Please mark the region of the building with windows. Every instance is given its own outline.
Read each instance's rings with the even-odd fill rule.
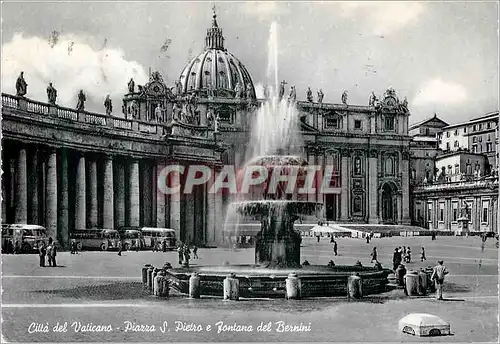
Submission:
[[[168,166],[205,165],[213,171],[211,181],[217,178],[223,165],[231,164],[239,167],[244,164],[251,123],[262,99],[257,99],[250,72],[224,45],[224,38],[214,13],[211,27],[207,30],[204,50],[186,65],[172,91],[157,72],[151,73],[148,83],[137,88],[132,81],[124,97],[120,113],[101,114],[86,111],[83,105],[75,110],[50,102],[28,99],[29,95],[2,94],[3,134],[2,219],[3,223],[26,223],[43,225],[62,245],[67,245],[70,232],[76,229],[93,228],[118,228],[125,226],[169,227],[175,229],[179,240],[217,246],[222,240],[225,210],[232,199],[227,193],[207,193],[207,185],[198,185],[188,192],[165,194],[161,191],[162,179],[170,185],[185,185],[186,175],[181,170],[166,176],[161,173]],[[309,194],[306,199],[323,203],[325,207],[313,218],[347,222],[407,224],[411,223],[410,200],[410,145],[413,139],[408,133],[409,112],[405,101],[401,101],[394,89],[388,88],[379,101],[370,101],[370,105],[332,104],[310,101],[298,101],[296,105],[300,113],[300,124],[304,145],[301,150],[303,156],[311,165],[334,166],[330,182],[340,190],[334,194]]]

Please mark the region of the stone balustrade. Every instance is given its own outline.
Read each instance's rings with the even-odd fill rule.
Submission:
[[[487,177],[483,178],[469,181],[462,181],[439,183],[431,184],[427,185],[419,186],[414,189],[415,192],[430,191],[447,190],[454,189],[469,188],[494,187],[498,187],[499,182],[498,177]]]
[[[107,127],[123,130],[135,131],[155,135],[163,135],[169,131],[166,123],[147,122],[133,119],[118,118],[100,114],[77,110],[56,105],[52,105],[13,95],[2,93],[2,107],[16,109],[32,114],[51,116],[70,121],[86,123],[91,125]],[[186,137],[192,137],[204,139],[213,140],[213,134],[209,127],[201,127],[173,121],[172,126],[172,135]]]

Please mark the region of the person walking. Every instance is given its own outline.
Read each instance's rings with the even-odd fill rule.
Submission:
[[[422,263],[425,259],[426,261],[426,256],[425,249],[424,247],[421,247],[420,256],[421,261]]]
[[[42,241],[39,248],[39,261],[40,267],[45,267],[45,261],[46,249],[45,242]]]
[[[396,271],[396,270],[401,263],[401,252],[396,248],[393,255],[393,270]]]
[[[192,250],[193,254],[193,258],[195,259],[198,259],[199,258],[197,254],[198,249],[196,245],[193,245],[193,252]]]
[[[411,251],[410,247],[408,247],[406,253],[406,262],[409,263],[411,262]]]
[[[334,241],[333,245],[334,255],[337,256],[337,250],[338,248],[337,241]]]
[[[368,234],[366,236],[366,243],[369,244],[370,240],[370,238]]]
[[[378,262],[377,257],[378,256],[377,253],[376,247],[373,247],[373,252],[372,250],[371,257],[372,257],[371,262],[376,261],[374,262]]]
[[[118,256],[121,256],[122,250],[123,245],[121,240],[119,240],[118,243]]]
[[[431,276],[431,281],[435,281],[436,293],[436,299],[439,300],[443,300],[442,290],[444,282],[445,277],[449,272],[443,264],[443,260],[439,260],[437,265],[433,268],[433,272]]]

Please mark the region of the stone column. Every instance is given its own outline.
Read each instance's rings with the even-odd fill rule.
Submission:
[[[47,165],[46,180],[46,199],[45,218],[46,228],[49,236],[56,240],[57,236],[57,196],[58,192],[57,187],[57,154],[55,149],[51,148],[48,153],[49,154],[48,159]]]
[[[103,227],[107,229],[114,229],[114,201],[113,164],[113,157],[108,155],[104,159],[104,168],[103,191]]]
[[[31,162],[31,166],[30,166],[28,183],[29,183],[28,189],[29,197],[28,197],[31,202],[31,212],[29,215],[30,223],[35,224],[39,224],[39,194],[38,190],[39,180],[38,175],[39,171],[38,166],[38,150],[36,146],[32,152]]]
[[[162,162],[157,162],[155,169],[156,169],[156,176],[154,185],[156,185],[155,189],[156,197],[156,226],[161,228],[166,226],[166,196],[163,192],[163,187],[166,182],[166,178],[160,180],[159,176],[164,168],[165,168],[165,164]]]
[[[27,155],[25,147],[21,147],[19,151],[17,162],[16,177],[15,186],[15,222],[20,223],[27,224],[27,218],[28,192],[27,185]]]
[[[402,203],[403,195],[398,193],[396,201],[397,205],[396,209],[397,213],[397,222],[398,224],[402,224],[402,214],[403,212],[402,205],[403,207]]]
[[[180,234],[181,199],[181,194],[182,193],[179,192],[170,194],[170,227],[175,230],[178,241],[181,237]],[[177,173],[169,173],[170,187],[174,187],[180,184],[180,175]]]
[[[88,211],[89,211],[88,227],[91,228],[97,227],[98,220],[97,187],[97,163],[95,159],[92,159],[89,163],[89,182],[88,180],[89,187],[88,189],[89,193],[88,198],[89,196],[89,207]]]
[[[129,169],[129,203],[130,207],[129,212],[129,226],[140,226],[140,209],[139,205],[140,201],[139,172],[139,161],[135,159],[130,162]]]
[[[76,176],[75,199],[75,229],[86,229],[86,166],[85,158],[84,154],[80,153],[77,167]]]
[[[309,152],[308,160],[308,164],[312,166],[316,166],[316,160],[315,151],[311,150]],[[317,201],[316,194],[317,193],[312,193],[307,195],[308,199],[308,201],[315,202]],[[313,184],[316,189],[320,187],[321,183],[321,180],[319,180],[315,179],[315,184]],[[317,175],[319,173],[316,173],[316,177]]]
[[[58,217],[58,228],[57,239],[60,245],[66,247],[69,242],[69,195],[68,191],[69,187],[68,182],[68,167],[67,152],[65,148],[62,148],[60,152],[60,188],[59,192]]]
[[[402,179],[401,183],[402,187],[402,224],[408,225],[411,224],[410,213],[410,195],[409,186],[410,180],[409,171],[409,167],[410,151],[403,151],[402,156],[402,163],[401,165]]]
[[[152,189],[151,184],[152,180],[151,175],[152,169],[150,164],[145,160],[141,167],[142,171],[140,175],[142,179],[142,186],[141,193],[142,201],[140,206],[142,213],[142,225],[146,226],[150,226],[152,221]]]
[[[125,169],[123,163],[115,161],[114,166],[115,171],[114,178],[115,187],[114,188],[115,195],[114,196],[114,203],[115,219],[116,227],[118,228],[125,225],[125,188],[126,190],[125,181]]]
[[[368,219],[368,223],[375,224],[379,223],[377,211],[378,197],[378,154],[377,150],[370,150],[368,153],[368,172],[367,170],[368,178],[368,192],[369,206],[368,210],[369,214]],[[374,119],[374,117],[371,118]]]
[[[320,212],[315,215],[321,219],[325,219],[326,215],[325,196],[322,191],[322,184],[324,176],[325,170],[324,156],[324,152],[320,150],[317,154],[317,165],[321,167],[320,172],[318,175],[318,186],[316,189],[316,198],[318,203],[322,203],[323,205],[319,211]]]
[[[347,221],[349,217],[349,198],[350,200],[349,193],[349,163],[350,151],[347,149],[343,149],[341,152],[341,208],[340,221]]]
[[[185,195],[186,199],[185,223],[186,241],[192,243],[195,236],[195,223],[194,219],[195,215],[195,196],[194,192],[195,188],[194,187],[191,193]]]
[[[216,233],[215,235],[216,229],[216,206],[215,202],[216,194],[209,192],[216,178],[216,172],[213,168],[211,177],[210,182],[207,186],[206,191],[207,191],[206,196],[206,212],[205,210],[206,218],[206,241],[208,245],[212,245],[216,244]]]

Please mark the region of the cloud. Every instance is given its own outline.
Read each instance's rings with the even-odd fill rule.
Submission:
[[[107,94],[111,95],[115,115],[121,115],[121,99],[127,91],[127,82],[132,76],[138,85],[148,81],[146,70],[138,63],[126,60],[123,51],[104,47],[98,51],[83,42],[85,38],[69,35],[61,36],[58,42],[52,48],[47,40],[39,37],[25,37],[21,34],[15,34],[12,41],[2,44],[2,83],[4,92],[15,94],[15,83],[20,71],[24,71],[25,80],[28,84],[28,98],[43,101],[47,101],[46,88],[50,81],[58,91],[57,104],[73,108],[76,106],[77,94],[81,88],[86,93],[87,99],[86,109],[90,111],[104,112],[103,102]],[[71,51],[67,48],[72,47]]]
[[[263,19],[279,14],[289,13],[289,9],[281,5],[277,2],[273,1],[251,1],[244,3],[243,8],[244,12],[250,15]]]
[[[440,104],[453,105],[461,103],[467,100],[467,91],[465,87],[459,84],[445,82],[440,79],[434,79],[424,84],[419,90],[412,103],[414,105],[418,106],[436,104]]]
[[[410,2],[391,2],[387,3],[373,2],[350,2],[341,4],[342,12],[345,17],[361,16],[363,19],[367,19],[367,23],[375,35],[386,35],[394,32],[408,25],[415,23],[426,7],[424,3]]]

